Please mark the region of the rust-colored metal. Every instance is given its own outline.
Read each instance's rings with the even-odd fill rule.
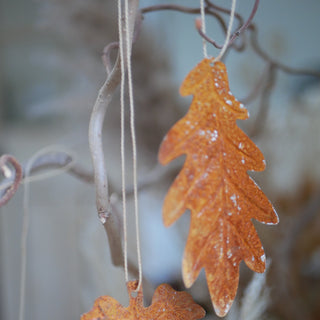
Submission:
[[[186,292],[179,292],[174,290],[167,284],[160,285],[156,290],[153,297],[151,306],[145,308],[143,305],[143,296],[142,287],[138,292],[134,292],[137,287],[137,281],[129,281],[127,286],[130,302],[127,308],[123,307],[120,303],[110,296],[104,296],[100,297],[95,301],[93,309],[89,312],[81,316],[81,320],[148,320],[152,319],[163,320],[195,320],[202,319],[205,315],[204,309],[193,301],[191,295]]]
[[[252,223],[253,218],[263,223],[275,225],[278,221],[277,214],[268,199],[247,173],[247,171],[261,171],[265,169],[264,157],[258,148],[236,124],[236,120],[248,119],[248,112],[240,102],[230,93],[226,68],[222,62],[212,63],[211,59],[204,59],[191,71],[182,84],[180,91],[183,96],[192,95],[194,96],[189,112],[172,127],[162,142],[159,153],[159,162],[166,164],[182,154],[186,154],[186,160],[182,169],[169,190],[164,202],[163,211],[164,224],[168,226],[178,219],[187,209],[191,209],[191,224],[183,260],[183,277],[185,285],[190,288],[204,267],[212,302],[217,315],[224,316],[229,310],[236,294],[239,277],[239,265],[242,259],[255,272],[265,272],[265,254],[259,238]]]

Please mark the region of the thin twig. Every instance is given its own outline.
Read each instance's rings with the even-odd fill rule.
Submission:
[[[167,4],[165,5],[155,5],[146,7],[141,9],[141,13],[143,14],[158,11],[166,10],[177,11],[190,14],[201,14],[201,9],[199,8],[194,8],[186,7],[178,5]],[[226,34],[227,31],[227,26],[225,22],[221,16],[216,12],[207,7],[205,9],[205,13],[210,15],[216,18],[218,21],[221,27]]]
[[[30,169],[30,176],[40,171],[51,169],[62,169],[68,166],[68,170],[66,171],[75,177],[86,183],[93,184],[94,181],[93,176],[93,172],[86,169],[79,164],[75,163],[75,157],[71,154],[66,152],[58,151],[50,152],[47,153],[40,156],[32,163],[32,167]],[[37,178],[37,176],[33,176],[28,180],[33,180]],[[25,166],[23,169],[23,178],[25,178]]]
[[[252,129],[249,135],[252,137],[257,137],[262,131],[267,118],[267,116],[270,104],[270,100],[271,94],[276,82],[276,73],[277,69],[275,65],[271,64],[270,63],[269,71],[268,69],[266,84],[262,92],[261,99],[260,108],[259,108],[257,116]]]
[[[11,170],[8,166],[9,163],[14,169],[14,179],[12,183],[6,189],[3,195],[1,196],[0,201],[0,207],[6,204],[13,196],[17,190],[21,182],[22,178],[22,168],[18,161],[12,156],[7,154],[6,154],[0,157],[0,169],[5,177],[7,179],[11,178],[12,174],[13,174]]]
[[[270,67],[270,65],[268,65],[262,73],[258,80],[255,81],[255,84],[251,90],[247,95],[247,96],[241,99],[241,102],[245,105],[246,105],[257,99],[267,80],[268,74]]]
[[[241,27],[235,32],[233,34],[230,38],[228,45],[229,48],[234,42],[250,25],[253,19],[258,8],[259,2],[259,0],[256,0],[254,6],[250,15],[247,21],[241,25]],[[218,45],[216,41],[212,39],[204,33],[202,29],[201,20],[197,19],[196,18],[196,23],[195,25],[198,32],[202,37],[217,48],[222,49],[223,45]],[[217,7],[221,10],[223,9],[224,11],[229,12],[229,10],[223,8]],[[209,3],[213,6],[212,7],[216,8],[217,6],[214,5],[209,1],[206,2]],[[242,17],[238,14],[237,15],[238,17]]]
[[[17,160],[11,160],[10,162],[15,170],[15,176],[12,175],[0,183],[0,193],[4,192],[0,200],[0,207],[8,202],[16,192],[20,184],[44,179],[63,172],[67,172],[86,183],[93,184],[94,181],[92,172],[75,163],[74,156],[67,152],[54,150],[41,155],[32,161],[29,175],[26,174],[26,166],[21,166]],[[5,155],[0,158],[0,167],[5,168],[1,163],[6,163],[5,157],[8,155]],[[54,171],[49,171],[53,169],[57,169]],[[43,171],[45,173],[38,173]]]
[[[203,32],[202,26],[202,22],[200,18],[196,18],[198,19],[195,19],[195,26],[200,36],[208,42],[218,49],[221,49],[222,47],[222,45],[219,45],[216,41],[212,39]]]
[[[141,13],[143,14],[156,11],[168,10],[177,11],[185,13],[196,14],[200,14],[200,8],[192,8],[178,5],[168,4],[156,5],[145,7],[141,9]]]
[[[249,17],[245,23],[237,30],[231,38],[230,40],[230,44],[232,44],[235,39],[249,27],[252,22],[253,19],[255,15],[259,5],[259,0],[256,0],[254,4],[253,8]]]
[[[205,0],[208,7],[208,10],[215,12],[217,14],[223,19],[218,12],[224,13],[228,15],[230,15],[231,11],[230,9],[221,7],[214,4],[209,0]],[[242,52],[245,48],[245,33],[242,33],[241,36],[242,42],[239,44],[237,46],[235,42],[234,42],[229,46],[239,52]],[[244,24],[244,19],[239,13],[235,12],[235,16],[234,16],[238,21],[238,29],[240,29],[245,23]],[[227,30],[225,29],[224,31],[226,35]],[[240,39],[240,35],[238,38]]]
[[[30,174],[26,176],[26,165],[20,165],[18,161],[15,159],[16,163],[14,167],[15,169],[15,175],[9,177],[0,183],[0,193],[4,193],[3,194],[0,200],[0,207],[4,205],[13,197],[19,186],[27,181],[32,182],[42,180],[57,174],[49,170],[56,169],[57,173],[64,172],[68,173],[83,182],[89,184],[94,184],[94,177],[93,172],[76,163],[73,156],[69,153],[60,151],[53,152],[49,152],[41,155],[33,161],[30,170]],[[139,180],[138,185],[138,191],[143,190],[153,185],[165,176],[170,175],[177,170],[174,168],[169,171],[160,165],[156,165],[152,170]],[[128,186],[126,189],[126,193],[127,197],[131,197],[133,194],[133,186]],[[110,185],[111,193],[116,194],[120,194],[120,190],[116,190],[115,186]],[[4,157],[9,155],[3,155],[0,159],[0,167],[3,167],[2,163],[8,163]],[[13,190],[9,200],[3,203],[8,196],[8,189]],[[21,180],[20,177],[20,170],[21,172]],[[20,182],[18,184],[18,177]],[[9,170],[5,168],[4,170]]]
[[[177,168],[172,168],[168,170],[169,169],[162,166],[162,165],[158,164],[149,172],[141,179],[139,180],[138,185],[138,191],[141,191],[146,189],[147,188],[151,187],[160,180],[167,176],[171,175],[176,172]],[[126,195],[128,196],[132,196],[133,194],[133,186],[130,186],[126,188]]]
[[[212,3],[210,0],[205,0],[205,3],[206,1],[208,7],[218,11],[224,13],[228,15],[230,15],[231,11],[230,9],[221,7]],[[240,14],[236,12],[235,13],[235,18],[237,18],[240,26],[244,24],[244,20]]]
[[[320,77],[320,72],[318,71],[303,69],[294,68],[286,65],[270,57],[261,47],[258,41],[257,32],[257,28],[255,25],[251,24],[248,28],[248,30],[251,30],[251,43],[252,47],[257,54],[264,60],[270,64],[274,65],[277,68],[286,73],[292,74],[303,75],[308,75],[316,77]]]
[[[239,30],[243,35],[243,31],[247,29],[251,31],[251,42],[252,46],[255,51],[262,59],[278,68],[284,72],[292,74],[304,75],[308,75],[316,77],[320,77],[320,72],[310,70],[293,68],[271,58],[261,47],[258,42],[257,36],[256,27],[252,22],[252,20],[257,10],[259,4],[259,0],[255,0],[255,4],[254,5],[251,13],[246,23],[239,13],[235,13],[235,17],[238,19],[241,26],[234,34],[232,38],[236,39],[238,36]],[[156,11],[165,10],[170,10],[177,11],[190,14],[200,14],[200,8],[194,8],[186,7],[178,5],[166,4],[161,5],[157,5],[146,7],[141,9],[141,13],[143,14]],[[225,23],[222,17],[218,14],[209,8],[214,9],[223,13],[230,14],[230,10],[213,4],[210,0],[206,0],[207,6],[205,9],[206,13],[210,14],[218,19],[225,32],[227,28]],[[221,46],[219,45],[213,40],[206,36],[206,40],[212,41],[212,44],[221,49]],[[199,29],[199,24],[197,24],[197,29]]]

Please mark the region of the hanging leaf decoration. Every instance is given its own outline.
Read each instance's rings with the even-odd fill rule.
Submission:
[[[135,319],[144,320],[156,319],[159,320],[195,320],[202,319],[205,315],[204,309],[193,301],[191,295],[186,292],[179,292],[174,290],[167,284],[160,285],[156,290],[153,297],[151,306],[145,308],[143,305],[143,294],[142,289],[139,290],[134,298],[135,289],[137,288],[137,281],[131,281],[127,283],[130,302],[127,308],[123,307],[120,303],[110,296],[104,296],[100,297],[95,301],[93,309],[89,312],[81,316],[81,320],[137,320]]]
[[[265,269],[265,256],[263,248],[251,220],[253,218],[263,223],[275,224],[279,221],[274,209],[264,194],[247,173],[247,171],[262,171],[265,167],[264,157],[256,146],[236,124],[236,120],[248,119],[248,112],[234,97],[230,91],[225,65],[221,62],[212,63],[210,59],[205,59],[191,71],[182,84],[180,91],[182,96],[194,95],[190,109],[186,115],[172,127],[162,142],[159,153],[159,162],[166,164],[182,154],[187,154],[184,166],[170,188],[164,202],[163,211],[164,224],[168,226],[178,219],[187,209],[191,209],[191,224],[183,260],[183,278],[186,286],[190,287],[199,275],[200,270],[204,268],[212,302],[217,314],[222,317],[228,312],[235,297],[239,278],[239,265],[242,259],[252,270],[262,273]]]

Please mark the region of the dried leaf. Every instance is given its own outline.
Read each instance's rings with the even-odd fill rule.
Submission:
[[[236,119],[248,119],[248,111],[238,102],[230,92],[225,64],[217,61],[213,66],[210,59],[203,59],[187,77],[183,83],[180,91],[183,96],[192,94],[194,96],[190,109],[186,115],[171,128],[161,145],[158,159],[163,165],[183,154],[187,155],[183,168],[169,190],[164,202],[163,213],[164,225],[169,226],[183,214],[187,208],[191,210],[191,224],[183,261],[183,277],[185,285],[190,288],[204,267],[212,302],[217,314],[222,317],[228,312],[235,297],[238,285],[239,273],[239,265],[242,259],[254,271],[262,273],[265,269],[265,256],[263,248],[251,220],[253,218],[263,223],[274,224],[278,223],[278,217],[267,198],[247,173],[248,170],[261,171],[266,167],[263,155],[253,142],[236,125]]]
[[[162,320],[193,320],[202,319],[205,315],[204,309],[193,301],[191,295],[185,292],[178,292],[174,290],[167,284],[160,285],[156,290],[153,297],[151,306],[145,308],[143,305],[143,294],[141,289],[136,293],[136,297],[134,297],[135,289],[137,286],[137,281],[132,281],[127,283],[127,287],[130,300],[129,306],[126,308],[110,296],[104,296],[100,297],[95,301],[93,309],[89,312],[81,316],[81,320],[133,320],[137,319],[142,320],[149,320],[153,319]]]

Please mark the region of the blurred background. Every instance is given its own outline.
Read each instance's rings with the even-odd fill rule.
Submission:
[[[276,63],[270,67],[270,59],[295,69],[320,71],[320,43],[318,39],[320,2],[316,0],[263,0],[254,19],[258,43],[269,60],[263,59],[250,43],[250,30],[235,45],[245,44],[241,53],[231,47],[225,59],[229,74],[231,90],[238,99],[245,102],[252,117],[238,125],[258,144],[267,161],[267,170],[252,175],[273,203],[280,218],[280,225],[268,226],[255,223],[270,262],[266,279],[257,283],[252,304],[257,313],[244,311],[244,300],[248,304],[253,273],[242,262],[239,291],[228,319],[293,319],[320,320],[320,92],[320,78],[289,70],[285,72]],[[11,153],[23,164],[37,151],[52,145],[60,145],[74,154],[76,162],[88,170],[92,168],[87,137],[90,114],[98,91],[107,75],[100,59],[104,46],[117,39],[117,16],[116,1],[106,0],[34,0],[0,0],[0,154]],[[133,47],[133,68],[138,146],[138,169],[141,182],[152,180],[140,191],[141,239],[144,275],[148,283],[145,289],[146,301],[150,302],[154,288],[162,282],[171,283],[175,289],[184,290],[181,278],[181,261],[188,232],[190,216],[188,212],[170,228],[162,226],[161,207],[165,194],[183,162],[180,158],[162,170],[157,164],[157,152],[162,139],[171,126],[187,112],[192,97],[180,98],[178,91],[180,84],[189,71],[202,59],[202,40],[194,26],[196,16],[173,11],[158,11],[145,14],[139,37]],[[64,173],[31,183],[29,200],[30,226],[27,243],[25,320],[78,319],[81,314],[91,309],[94,301],[99,295],[111,295],[126,306],[127,300],[123,271],[111,264],[105,231],[96,214],[94,186]],[[23,186],[8,204],[0,209],[0,319],[18,320],[21,254],[20,246],[23,216]],[[107,112],[104,134],[107,167],[110,175],[110,186],[115,198],[120,195],[120,129],[119,96],[118,91]],[[207,319],[215,319],[203,271],[189,292],[207,311]],[[207,16],[207,34],[219,43],[224,42],[224,34],[217,19]],[[240,0],[236,9],[246,21],[253,7],[253,0]],[[132,213],[129,219],[129,258],[136,259]],[[199,8],[198,0],[170,1],[170,3]],[[166,3],[163,1],[143,0],[140,7]],[[215,0],[215,4],[230,8],[230,0]],[[209,44],[209,55],[217,55],[219,51]],[[221,14],[227,23],[229,16]],[[132,176],[128,167],[128,180]]]

